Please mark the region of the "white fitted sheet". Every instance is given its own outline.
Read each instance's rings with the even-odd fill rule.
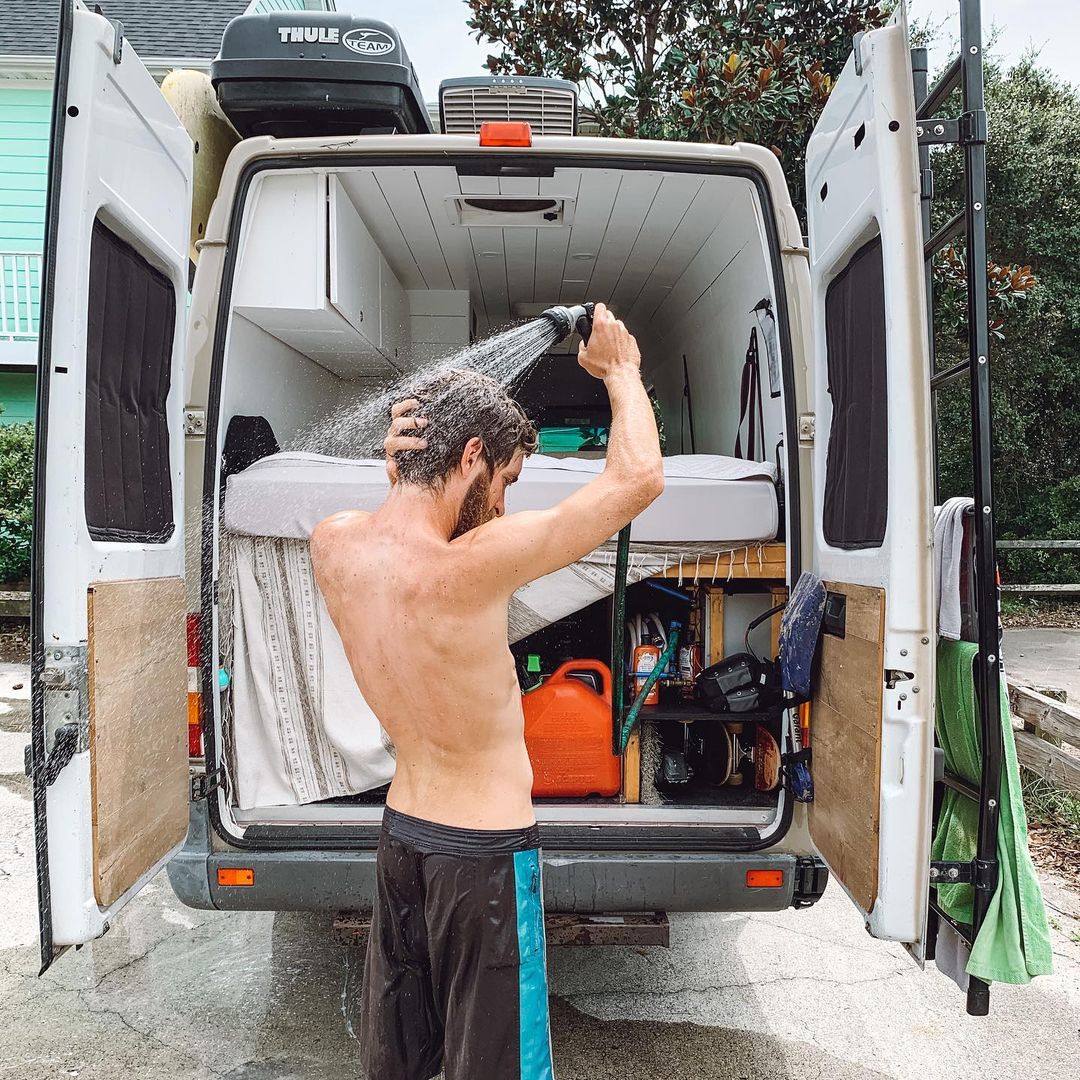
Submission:
[[[751,544],[775,538],[778,520],[774,465],[714,455],[684,455],[664,458],[665,490],[659,498],[632,523],[635,543],[689,543],[716,542],[724,545]],[[223,518],[225,527],[242,535],[308,539],[317,522],[344,509],[376,510],[385,497],[388,485],[384,461],[333,458],[298,452],[282,452],[263,459],[228,479]],[[508,493],[508,512],[550,508],[595,477],[604,467],[603,460],[533,456],[526,461],[519,480]]]

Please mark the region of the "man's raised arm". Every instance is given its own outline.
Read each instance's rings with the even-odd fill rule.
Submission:
[[[640,375],[640,353],[635,339],[604,305],[597,303],[589,345],[581,348],[577,357],[583,369],[604,382],[610,399],[612,418],[604,470],[597,478],[549,510],[521,512],[486,524],[455,542],[472,545],[477,561],[513,589],[579,559],[616,534],[660,495],[664,484],[663,467],[654,412]]]

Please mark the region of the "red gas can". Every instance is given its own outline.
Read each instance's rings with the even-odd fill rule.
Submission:
[[[580,797],[592,794],[614,796],[621,788],[621,759],[612,753],[611,679],[609,667],[598,660],[567,660],[542,685],[523,696],[526,744],[534,772],[533,795],[537,797]],[[598,693],[583,681],[573,676],[573,672],[594,672],[600,674],[602,691]]]

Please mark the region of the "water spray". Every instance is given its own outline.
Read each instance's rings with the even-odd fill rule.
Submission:
[[[576,330],[586,343],[591,333],[594,304],[589,303],[573,306],[554,306],[536,317],[434,360],[420,369],[411,371],[389,386],[358,397],[305,431],[294,445],[297,449],[339,457],[375,457],[380,455],[391,408],[395,402],[414,396],[417,386],[453,369],[465,369],[489,376],[504,386],[510,386],[559,341]]]
[[[583,344],[587,345],[591,333],[595,304],[591,302],[570,307],[562,306],[554,306],[543,311],[540,317],[550,320],[560,332],[560,337],[567,337],[575,328],[581,337]]]

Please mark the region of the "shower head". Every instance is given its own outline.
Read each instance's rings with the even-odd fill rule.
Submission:
[[[543,311],[540,317],[550,319],[560,332],[561,337],[566,337],[576,329],[583,341],[587,345],[592,328],[592,319],[595,306],[592,302],[570,307],[562,306],[554,306]]]

